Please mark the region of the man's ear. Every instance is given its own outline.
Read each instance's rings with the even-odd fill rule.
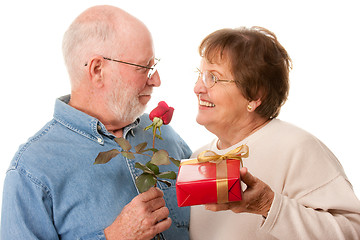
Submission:
[[[89,80],[94,87],[99,88],[103,87],[104,83],[104,64],[105,60],[100,56],[96,56],[92,58],[91,58],[87,66],[88,68]]]

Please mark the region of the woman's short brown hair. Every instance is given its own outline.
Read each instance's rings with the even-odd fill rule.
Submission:
[[[224,61],[229,64],[230,69],[235,79],[236,84],[246,99],[250,101],[261,99],[261,105],[255,110],[259,115],[266,118],[273,118],[278,116],[281,107],[287,99],[289,88],[289,71],[292,66],[291,60],[283,46],[278,41],[274,33],[262,27],[252,27],[250,28],[243,27],[234,29],[222,29],[214,32],[207,36],[202,42],[199,47],[200,56],[212,63],[215,62],[219,63]]]

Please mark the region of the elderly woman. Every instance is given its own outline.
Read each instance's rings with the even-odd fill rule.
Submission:
[[[242,201],[223,204],[210,204],[191,207],[190,230],[191,238],[195,240],[230,239],[360,239],[360,204],[338,160],[324,144],[308,132],[276,118],[287,98],[289,90],[289,70],[291,66],[291,60],[283,46],[279,43],[275,35],[266,29],[258,27],[249,28],[225,29],[216,31],[205,38],[198,49],[202,58],[199,70],[199,75],[194,91],[198,98],[198,109],[197,122],[218,137],[195,152],[193,158],[205,150],[211,150],[219,154],[223,154],[245,143],[250,149],[250,156],[244,160],[244,168],[240,170],[242,181],[247,185]]]

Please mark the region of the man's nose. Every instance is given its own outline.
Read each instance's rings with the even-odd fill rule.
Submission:
[[[156,71],[156,72],[152,74],[148,80],[148,85],[150,85],[155,87],[159,87],[161,84],[160,76],[159,75],[158,71]]]

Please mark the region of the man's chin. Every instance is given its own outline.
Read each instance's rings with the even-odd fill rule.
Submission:
[[[146,104],[144,105],[140,103],[138,104],[140,105],[138,105],[131,110],[131,115],[130,118],[131,116],[133,121],[134,121],[140,116],[144,113],[146,106]]]
[[[140,111],[140,109],[136,111],[133,111],[124,116],[124,115],[121,116],[119,120],[124,122],[128,122],[129,124],[132,123],[145,112],[144,111],[142,108]]]
[[[151,95],[143,95],[139,96],[139,103],[143,105],[145,109],[146,104],[150,101],[151,97]]]

